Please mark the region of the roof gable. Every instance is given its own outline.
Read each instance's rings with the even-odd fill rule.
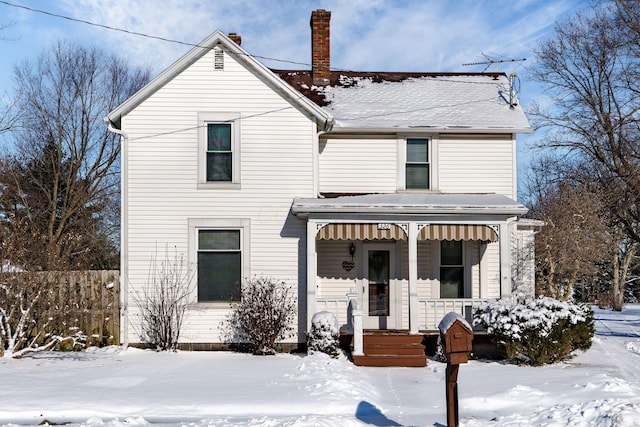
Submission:
[[[275,91],[317,119],[319,126],[323,129],[330,127],[332,119],[329,113],[323,110],[316,104],[295,90],[221,31],[217,30],[163,71],[150,82],[112,111],[105,117],[105,121],[113,124],[116,128],[120,128],[122,118],[182,72],[201,58],[216,46],[220,46],[224,51],[234,56],[237,61],[260,76]]]

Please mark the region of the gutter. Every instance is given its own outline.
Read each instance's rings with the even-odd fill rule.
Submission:
[[[340,126],[339,124],[334,127],[332,122],[331,130],[333,134],[385,134],[394,135],[399,133],[404,134],[418,134],[420,135],[432,133],[449,134],[476,134],[480,133],[495,134],[529,134],[533,133],[532,127],[494,128],[454,127],[442,126],[426,126],[404,127],[396,127],[376,128]]]
[[[122,140],[121,145],[121,180],[120,184],[121,192],[121,236],[120,249],[121,253],[120,260],[120,282],[121,320],[120,330],[121,338],[121,343],[125,350],[129,344],[128,333],[129,329],[128,296],[128,276],[127,253],[127,241],[128,231],[125,219],[127,210],[125,201],[126,201],[127,192],[125,183],[127,176],[127,161],[126,150],[128,139],[127,134],[116,127],[109,117],[105,117],[104,120],[107,124],[108,130],[120,136]]]
[[[410,215],[417,214],[421,215],[428,214],[466,215],[473,214],[508,215],[521,215],[527,212],[527,208],[504,206],[476,207],[468,206],[458,206],[454,207],[450,206],[346,206],[342,207],[330,206],[294,206],[291,207],[291,212],[297,216],[303,216],[316,213],[345,214],[377,214]]]

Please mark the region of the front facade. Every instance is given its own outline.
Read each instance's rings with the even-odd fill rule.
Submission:
[[[518,217],[527,210],[516,201],[515,136],[530,129],[521,108],[503,95],[510,81],[503,74],[335,73],[322,63],[310,71],[279,71],[266,68],[222,32],[214,33],[105,118],[110,128],[122,136],[122,338],[127,343],[145,342],[134,299],[147,288],[151,257],[168,253],[182,255],[194,272],[189,306],[180,340],[188,344],[222,343],[224,339],[220,327],[246,280],[259,275],[285,281],[295,287],[298,304],[297,335],[290,341],[303,343],[314,312],[333,311],[346,333],[351,327],[350,309],[361,308],[364,329],[405,330],[413,334],[435,329],[443,315],[453,310],[469,317],[471,308],[490,299],[511,297],[514,292],[534,293],[531,274],[521,274],[532,262],[515,251],[531,241],[534,227],[519,227]],[[328,40],[328,11],[315,11],[312,20],[313,37]]]

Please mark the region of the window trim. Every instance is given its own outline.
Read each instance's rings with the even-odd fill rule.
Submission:
[[[221,308],[228,309],[230,301],[212,302],[202,302],[198,301],[198,252],[199,254],[198,239],[200,230],[240,230],[241,271],[241,286],[244,286],[245,280],[251,277],[251,268],[250,264],[251,258],[250,244],[251,240],[250,233],[251,229],[250,225],[251,223],[250,219],[245,218],[231,219],[213,219],[192,218],[188,219],[189,239],[189,261],[193,268],[192,290],[189,303],[200,307]]]
[[[241,112],[200,112],[198,115],[198,172],[197,185],[198,189],[240,189],[241,166],[240,133]],[[208,124],[231,124],[231,130],[232,177],[231,181],[207,181],[207,150]]]
[[[398,135],[398,168],[397,187],[399,191],[408,192],[429,192],[438,191],[439,186],[437,176],[437,150],[438,140],[437,135],[411,134]],[[406,187],[407,144],[407,141],[413,139],[427,139],[427,151],[429,170],[429,188],[417,188],[415,189]]]

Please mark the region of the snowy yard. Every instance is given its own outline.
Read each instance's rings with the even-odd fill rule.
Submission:
[[[104,349],[93,348],[81,353],[44,353],[18,360],[0,359],[0,425],[36,425],[45,420],[55,423],[71,422],[75,425],[129,426],[150,424],[198,426],[248,425],[253,426],[333,426],[388,425],[445,426],[446,422],[444,383],[445,364],[429,360],[427,368],[359,368],[344,360],[334,360],[319,354],[310,356],[282,355],[263,357],[221,352],[165,353],[111,347]],[[461,366],[459,378],[460,416],[462,426],[640,426],[640,305],[628,305],[622,313],[596,310],[596,335],[592,348],[565,363],[539,368],[522,367],[491,361],[473,361]]]

